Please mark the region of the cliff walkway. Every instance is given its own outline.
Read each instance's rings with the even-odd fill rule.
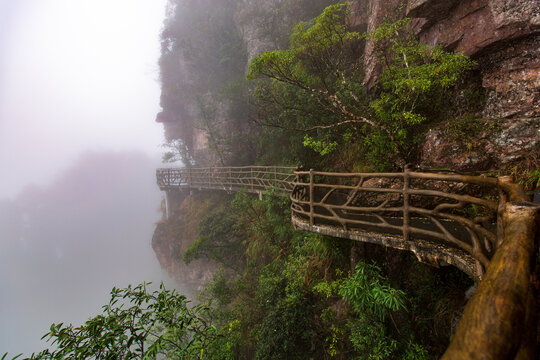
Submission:
[[[157,169],[157,183],[165,192],[189,190],[218,190],[232,192],[242,190],[260,195],[268,190],[291,199],[291,220],[296,229],[382,245],[414,252],[418,259],[436,266],[452,264],[480,282],[476,293],[469,301],[450,345],[442,359],[531,359],[535,357],[537,320],[536,299],[536,263],[539,214],[539,206],[529,202],[520,186],[512,183],[508,177],[493,177],[417,172],[407,169],[399,173],[337,173],[299,170],[291,167],[251,166],[241,167]]]

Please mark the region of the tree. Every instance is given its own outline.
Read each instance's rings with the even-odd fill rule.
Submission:
[[[171,140],[161,146],[169,150],[163,154],[162,159],[163,163],[171,163],[179,161],[183,163],[185,167],[189,167],[193,165],[194,161],[190,154],[190,151],[182,139],[177,139]]]
[[[166,290],[162,283],[159,290],[151,292],[146,287],[150,284],[144,283],[134,287],[129,286],[123,289],[112,288],[111,299],[108,305],[103,306],[103,313],[90,319],[77,328],[72,325],[52,324],[49,332],[42,337],[56,346],[56,350],[45,350],[37,354],[33,354],[30,359],[154,359],[161,353],[169,359],[202,359],[207,346],[218,336],[217,330],[208,323],[207,316],[210,310],[209,306],[200,304],[190,308],[187,299],[174,290]]]
[[[410,156],[411,147],[415,144],[414,134],[418,124],[427,121],[426,107],[444,90],[455,84],[461,73],[474,65],[464,54],[454,54],[446,52],[440,47],[430,48],[404,35],[409,19],[401,20],[391,24],[384,24],[374,31],[363,35],[349,30],[345,24],[349,13],[348,4],[329,5],[312,23],[300,22],[291,33],[290,49],[266,52],[254,59],[249,66],[248,79],[260,79],[255,94],[263,111],[263,125],[286,128],[304,133],[304,144],[323,154],[331,152],[346,134],[349,140],[352,134],[366,142],[375,150],[376,155],[394,156],[396,164],[403,165]],[[381,78],[381,92],[376,96],[367,96],[362,83],[363,70],[359,61],[361,40],[368,38],[378,44],[386,67]]]

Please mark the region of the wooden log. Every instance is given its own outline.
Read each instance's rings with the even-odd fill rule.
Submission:
[[[519,202],[507,203],[503,216],[504,228],[504,240],[492,259],[484,279],[480,282],[474,295],[468,302],[450,345],[441,359],[446,360],[485,359],[535,359],[536,319],[536,301],[535,290],[531,280],[534,276],[536,222],[538,215],[538,207],[531,203]]]

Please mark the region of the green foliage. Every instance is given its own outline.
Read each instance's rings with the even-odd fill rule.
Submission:
[[[383,275],[380,267],[361,261],[357,265],[354,273],[349,278],[341,278],[342,273],[338,271],[337,275],[338,279],[332,282],[321,282],[313,287],[313,292],[323,296],[328,299],[338,294],[351,306],[354,316],[350,318],[347,323],[349,334],[349,339],[354,349],[358,355],[357,359],[387,359],[394,358],[408,351],[406,346],[390,335],[385,323],[386,317],[392,317],[393,312],[407,311],[405,293],[401,290],[395,289],[388,284],[389,280]],[[413,344],[415,349],[423,349],[419,344]]]
[[[230,282],[224,268],[222,267],[219,272],[214,275],[212,280],[206,287],[206,291],[211,294],[211,298],[215,301],[217,301],[217,307],[223,307],[229,304],[233,299],[233,293]]]
[[[527,179],[523,182],[524,187],[536,188],[540,187],[540,169],[538,168],[532,169],[534,170],[529,171],[527,175]]]
[[[388,285],[381,274],[381,270],[378,266],[360,261],[357,265],[354,273],[349,278],[345,279],[339,288],[338,292],[352,307],[353,311],[359,314],[364,313],[373,316],[382,321],[386,318],[391,311],[407,310],[405,303],[406,301],[405,293],[399,289],[395,289]]]
[[[325,142],[321,140],[316,140],[314,139],[310,136],[306,134],[304,137],[304,140],[303,145],[307,147],[311,148],[322,156],[326,155],[330,153],[336,149],[338,145],[336,141],[329,142]]]
[[[245,242],[245,254],[248,261],[258,260],[262,263],[270,261],[279,255],[280,251],[286,247],[286,242],[296,235],[289,221],[290,215],[290,203],[289,199],[274,195],[273,191],[268,191],[263,197],[262,201],[256,200],[254,197],[243,192],[238,192],[232,202],[232,206],[235,212],[235,217],[239,225],[248,236],[249,240]]]
[[[0,359],[1,360],[7,360],[8,353],[4,353]],[[13,360],[17,359],[23,355],[21,354],[19,354],[15,356],[10,359]]]
[[[387,164],[388,159],[402,165],[413,156],[413,150],[419,139],[421,124],[440,115],[440,104],[445,100],[448,89],[455,84],[463,72],[472,68],[475,63],[462,54],[455,54],[444,51],[441,47],[430,47],[422,44],[405,34],[409,19],[382,25],[372,32],[363,35],[350,31],[344,23],[349,11],[346,4],[328,6],[313,22],[297,24],[291,35],[289,49],[266,52],[253,59],[249,67],[248,79],[260,79],[254,94],[259,99],[264,125],[284,128],[304,133],[304,145],[312,148],[322,155],[328,154],[344,141],[339,134],[348,133],[348,141],[354,133],[355,140],[365,142],[365,152],[376,166]],[[364,93],[358,50],[361,38],[372,40],[378,48],[386,66],[381,76],[381,91],[372,99]]]
[[[526,166],[520,166],[516,165],[511,169],[510,173],[514,178],[518,182],[523,185],[527,189],[534,190],[540,186],[540,168],[534,166],[534,161],[531,168],[527,168]]]
[[[258,325],[257,338],[256,359],[304,359],[308,358],[311,337],[310,330],[310,307],[303,303],[290,306],[279,305],[270,309],[259,326]],[[303,348],[303,352],[298,350]]]
[[[412,338],[408,342],[407,346],[406,351],[402,359],[405,360],[425,360],[429,359],[427,350],[422,346],[417,343],[414,342]]]
[[[242,358],[276,359],[291,358],[308,358],[317,353],[311,350],[298,353],[298,347],[310,349],[315,342],[317,348],[328,352],[333,340],[325,341],[330,335],[331,329],[322,330],[320,336],[314,329],[321,328],[314,303],[312,284],[318,282],[328,271],[331,257],[341,258],[333,242],[319,235],[295,232],[290,223],[290,201],[267,192],[261,200],[240,191],[229,206],[225,206],[236,223],[226,226],[241,229],[245,235],[242,245],[243,253],[237,256],[248,265],[231,277],[229,272],[222,269],[207,286],[205,295],[214,298],[218,305],[213,314],[222,335],[218,340],[209,347],[208,354],[211,358],[221,359]],[[342,344],[334,343],[333,348],[338,349]],[[209,223],[199,228],[208,230]],[[343,340],[346,336],[342,332],[339,338]]]
[[[103,306],[103,313],[90,319],[77,328],[72,325],[52,324],[49,333],[44,336],[57,350],[45,350],[37,354],[32,355],[31,359],[156,359],[160,354],[172,359],[202,359],[207,346],[215,339],[218,334],[214,326],[209,326],[205,318],[210,309],[206,304],[200,304],[190,308],[185,297],[172,290],[166,290],[162,284],[158,290],[151,292],[147,289],[148,284],[141,284],[135,287],[128,286],[124,289],[112,288],[110,304]]]
[[[225,329],[222,336],[217,339],[209,345],[207,353],[209,359],[218,360],[233,360],[243,358],[245,358],[242,353],[242,349],[248,348],[248,342],[245,338],[241,328],[241,324],[239,320],[232,320],[226,324]]]
[[[383,323],[374,321],[361,313],[358,318],[354,321],[349,322],[348,325],[351,333],[350,340],[356,352],[360,354],[357,358],[373,360],[377,359],[389,359],[397,349],[397,341],[387,336],[387,332]]]
[[[211,212],[203,218],[198,227],[199,231],[199,236],[189,249],[187,249],[183,256],[184,263],[188,264],[193,260],[201,257],[205,257],[216,261],[225,263],[229,267],[236,268],[240,265],[237,260],[241,250],[242,233],[236,225],[235,220],[227,209],[218,209]]]

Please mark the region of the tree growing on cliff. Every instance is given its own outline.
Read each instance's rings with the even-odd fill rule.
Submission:
[[[254,59],[249,66],[248,79],[260,79],[254,92],[264,113],[262,125],[300,131],[304,133],[304,145],[311,147],[323,155],[332,151],[343,141],[360,140],[367,144],[373,158],[383,155],[393,160],[393,165],[403,165],[411,157],[411,151],[416,143],[419,125],[427,121],[431,104],[455,84],[462,73],[474,65],[465,55],[446,52],[440,47],[429,47],[404,34],[409,23],[408,19],[382,25],[372,32],[363,34],[349,30],[345,22],[350,13],[347,4],[328,6],[312,23],[298,23],[291,35],[289,49],[266,52]],[[385,66],[377,96],[366,94],[363,84],[363,71],[360,58],[360,43],[365,39],[375,42]]]

